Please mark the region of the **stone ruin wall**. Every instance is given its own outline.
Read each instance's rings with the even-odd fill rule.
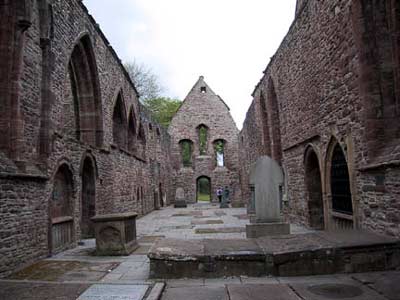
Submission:
[[[0,42],[2,46],[0,56],[2,74],[15,73],[19,88],[11,87],[6,79],[1,81],[2,109],[0,119],[0,276],[4,276],[38,259],[49,255],[49,203],[54,187],[54,178],[60,165],[66,166],[72,175],[71,196],[73,215],[73,243],[69,246],[73,247],[80,238],[81,232],[80,223],[81,207],[82,165],[85,158],[89,158],[95,165],[96,214],[136,211],[141,215],[151,211],[160,204],[153,201],[161,185],[163,195],[168,205],[173,198],[168,188],[171,184],[171,168],[169,164],[169,134],[155,122],[138,102],[138,95],[119,59],[94,20],[89,14],[81,1],[53,1],[51,6],[47,0],[30,1],[16,0],[3,3],[0,19],[1,30],[7,33]],[[97,98],[101,116],[100,133],[95,133],[102,138],[100,144],[89,144],[77,138],[73,92],[68,73],[69,63],[74,47],[84,39],[90,42],[89,50],[95,59],[95,73],[86,84],[94,84],[98,80],[99,91]],[[113,110],[119,94],[121,95],[126,133],[137,147],[128,150],[127,142],[122,146],[115,145],[113,134]],[[146,142],[144,148],[138,143],[140,127]],[[10,119],[15,125],[5,129],[1,126]],[[133,130],[130,138],[128,132],[128,118]],[[15,140],[8,140],[7,135],[16,136]],[[15,37],[22,33],[23,37],[20,41]],[[12,61],[11,57],[17,57],[16,61]],[[131,111],[134,117],[130,119]],[[15,108],[12,103],[18,104]],[[14,99],[16,93],[19,97]]]
[[[399,3],[395,1],[384,1],[373,5],[373,1],[344,0],[324,1],[308,0],[301,3],[302,8],[298,13],[287,35],[271,60],[253,94],[254,98],[241,132],[241,161],[247,161],[246,167],[242,169],[241,178],[244,191],[248,184],[249,164],[259,155],[266,154],[281,162],[286,174],[288,197],[284,207],[285,216],[289,221],[309,226],[310,218],[307,197],[305,161],[306,152],[312,149],[318,158],[322,183],[325,223],[332,222],[330,214],[330,189],[329,182],[330,150],[337,139],[345,154],[350,175],[355,227],[367,228],[379,233],[400,237],[400,189],[399,180],[400,176],[399,161],[400,155],[399,112],[400,94],[396,86],[400,85],[399,66]],[[255,142],[252,132],[259,132],[260,140]],[[277,140],[281,146],[281,155],[276,149]],[[262,100],[268,113],[263,114]],[[248,202],[250,194],[244,193]],[[378,41],[377,46],[372,40]]]
[[[196,202],[196,180],[201,176],[208,176],[211,180],[211,195],[213,200],[217,201],[215,193],[219,186],[223,187],[228,186],[231,193],[232,206],[242,206],[242,200],[239,179],[238,142],[238,130],[230,114],[229,109],[220,97],[215,94],[204,81],[202,75],[184,101],[178,112],[174,117],[168,130],[171,136],[171,153],[175,179],[174,188],[175,190],[180,187],[184,189],[186,198],[188,202],[192,203]],[[187,139],[193,141],[192,162],[192,167],[183,167],[179,141]],[[219,139],[226,140],[225,152],[224,156],[225,162],[225,167],[217,167],[213,142]],[[208,129],[207,150],[206,155],[199,155],[199,139],[197,127],[202,124],[206,125]],[[201,93],[201,87],[206,87],[206,93]]]

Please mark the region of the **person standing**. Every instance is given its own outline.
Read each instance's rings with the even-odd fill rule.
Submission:
[[[230,198],[229,200],[230,192],[228,186],[225,186],[223,193],[224,199],[224,200],[226,203],[230,203]]]
[[[223,191],[221,187],[217,188],[216,194],[219,202],[220,204],[222,200]]]

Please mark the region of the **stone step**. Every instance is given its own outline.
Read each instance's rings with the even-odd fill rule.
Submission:
[[[252,239],[210,239],[194,240],[163,239],[154,244],[148,254],[150,261],[150,278],[214,278],[226,276],[263,276],[267,275],[282,276],[297,276],[375,271],[392,270],[400,267],[400,241],[395,239],[360,230],[352,231],[320,232],[292,235],[285,235]]]

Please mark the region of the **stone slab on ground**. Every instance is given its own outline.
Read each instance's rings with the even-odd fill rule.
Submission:
[[[229,233],[238,233],[245,232],[245,228],[241,227],[221,227],[217,228],[196,228],[195,231],[196,234],[210,234]]]
[[[202,300],[229,300],[229,297],[225,288],[226,287],[206,287],[208,288],[202,287],[179,287],[175,288],[167,288],[164,292],[163,297],[162,295],[162,300]]]
[[[227,287],[230,298],[230,300],[266,300],[264,299],[273,300],[301,300],[287,285],[273,284],[242,284],[240,285],[228,285]]]
[[[378,292],[383,295],[390,300],[400,300],[400,272],[375,272],[371,273],[363,273],[355,274],[351,276],[360,282],[365,285],[367,285]]]
[[[246,240],[238,239],[219,239],[187,240],[165,239],[154,244],[148,254],[151,261],[150,266],[150,273],[153,278],[181,278],[185,277],[194,278],[213,278],[223,276],[237,276],[241,275],[256,276],[274,275],[279,276],[299,276],[340,273],[352,273],[356,271],[368,272],[373,271],[391,270],[400,267],[400,244],[392,239],[385,239],[368,233],[365,239],[371,241],[370,245],[362,240],[358,244],[354,242],[343,242],[351,239],[358,232],[348,231],[348,238],[345,233],[339,233],[340,243],[333,241],[335,236],[327,232],[327,238],[324,238],[324,233],[309,233],[298,235],[288,235],[267,237]],[[351,246],[341,247],[346,244]],[[208,228],[204,230],[213,230]]]
[[[395,244],[400,242],[399,240],[391,237],[380,235],[370,232],[366,230],[348,230],[344,231],[324,231],[316,232],[315,235],[317,235],[328,242],[333,246],[342,248],[355,247],[384,245],[391,244]]]
[[[204,247],[204,255],[207,256],[213,257],[217,259],[240,260],[257,260],[264,261],[265,259],[264,253],[257,243],[253,240],[247,239],[248,240],[238,239],[224,239],[222,243],[221,240],[209,239],[202,240]]]
[[[112,300],[116,299],[121,300],[142,300],[146,293],[149,287],[148,285],[126,285],[104,284],[94,284],[87,289],[77,300]]]
[[[22,282],[0,281],[0,300],[43,300],[52,300],[56,299],[69,300],[76,300],[89,286],[89,284],[68,284],[37,282]]]
[[[151,259],[164,259],[178,261],[191,261],[198,260],[198,258],[204,256],[204,243],[200,240],[190,240],[168,239],[163,239],[154,244],[149,251],[148,256]]]
[[[29,280],[52,281],[76,281],[80,282],[85,281],[95,281],[99,280],[106,275],[109,271],[117,267],[120,263],[106,262],[94,262],[72,261],[44,260],[31,265],[18,272],[13,274],[9,277],[10,279]]]
[[[330,284],[290,284],[290,285],[302,299],[313,300],[341,299],[362,300],[386,300],[388,299],[380,295],[376,292],[366,286],[354,283],[355,284],[350,284],[336,283],[334,282]]]

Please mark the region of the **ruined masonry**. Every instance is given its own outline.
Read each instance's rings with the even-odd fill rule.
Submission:
[[[105,216],[123,215],[132,219],[173,203],[177,194],[187,203],[216,201],[216,188],[228,189],[232,206],[247,206],[252,210],[252,193],[254,185],[250,177],[255,163],[260,157],[267,156],[279,164],[284,173],[284,182],[279,188],[279,199],[284,221],[315,229],[362,229],[400,239],[400,2],[396,0],[379,1],[367,0],[298,0],[295,19],[276,53],[271,59],[253,93],[253,99],[242,128],[239,132],[224,101],[200,78],[189,93],[167,131],[155,122],[138,100],[139,95],[117,55],[81,0],[0,0],[0,278],[40,259],[76,246],[80,239],[94,236],[93,216],[103,221]],[[130,236],[134,233],[134,223],[130,220]]]

